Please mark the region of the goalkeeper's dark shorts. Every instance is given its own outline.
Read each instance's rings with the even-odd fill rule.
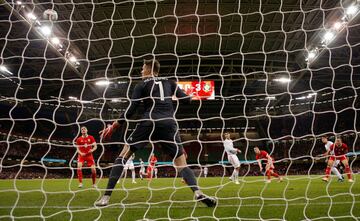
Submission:
[[[127,141],[130,146],[130,150],[135,153],[137,151],[144,148],[147,144],[152,143],[156,147],[159,143],[164,152],[174,159],[175,159],[183,154],[183,148],[179,134],[177,124],[172,120],[164,120],[162,121],[144,121],[137,124],[135,130],[131,134],[127,140]]]

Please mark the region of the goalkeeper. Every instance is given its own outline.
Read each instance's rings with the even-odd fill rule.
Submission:
[[[174,95],[181,101],[190,102],[191,97],[185,94],[182,90],[178,88],[175,82],[162,77],[158,77],[160,66],[159,62],[155,60],[145,60],[141,72],[143,80],[137,84],[133,92],[130,105],[125,113],[120,116],[120,120],[116,121],[110,126],[99,132],[104,139],[111,137],[114,130],[124,123],[125,119],[131,118],[143,100],[144,110],[141,122],[137,124],[136,128],[127,140],[129,146],[125,145],[119,156],[115,161],[113,168],[111,170],[106,191],[100,200],[95,203],[96,206],[105,206],[109,204],[110,197],[115,186],[123,171],[124,165],[129,157],[138,150],[143,148],[150,142],[159,142],[161,146],[174,160],[175,167],[178,172],[186,182],[194,193],[196,199],[207,205],[208,207],[212,207],[216,205],[216,200],[202,193],[197,184],[197,181],[193,171],[187,166],[186,159],[183,153],[183,148],[180,144],[181,142],[176,122],[174,118],[174,110],[172,102],[172,96]]]

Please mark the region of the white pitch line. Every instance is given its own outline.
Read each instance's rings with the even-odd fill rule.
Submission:
[[[149,206],[134,206],[121,205],[117,204],[119,205],[111,205],[104,207],[100,207],[78,206],[74,206],[68,207],[71,209],[84,209],[95,208],[93,209],[100,208],[122,208],[131,209],[137,209],[146,208],[146,209],[150,207],[153,208],[168,208],[170,207],[168,206],[152,206],[150,203]],[[322,203],[289,203],[288,206],[317,205],[329,205],[348,204],[353,204],[353,202],[333,202],[332,204],[328,202],[324,202]],[[67,209],[69,208],[65,206],[43,206],[45,207],[37,206],[16,206],[17,209],[38,209],[42,208],[51,209]],[[262,206],[262,204],[245,204],[240,206],[241,207],[249,207]],[[272,206],[270,207],[279,206],[285,206],[285,202],[284,204],[264,204],[265,208],[266,207]],[[170,208],[192,208],[195,206],[172,206]],[[216,207],[239,207],[239,205],[220,205]],[[0,209],[10,209],[14,207],[8,206],[0,206]],[[360,203],[360,202],[355,202],[355,204]]]

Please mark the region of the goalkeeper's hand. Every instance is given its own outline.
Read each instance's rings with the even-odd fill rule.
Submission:
[[[116,120],[113,124],[104,129],[99,132],[101,138],[105,140],[110,139],[114,131],[119,127],[120,127],[120,125]]]

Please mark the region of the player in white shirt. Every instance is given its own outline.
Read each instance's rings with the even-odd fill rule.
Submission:
[[[135,169],[133,161],[135,157],[135,154],[133,154],[133,156],[132,154],[126,163],[124,167],[125,173],[125,177],[127,176],[127,172],[130,168],[132,175],[132,183],[136,183],[135,178],[136,178]]]
[[[331,169],[332,172],[338,177],[338,181],[341,182],[345,181],[344,180],[344,178],[338,170],[337,167],[340,162],[340,160],[336,160],[334,163],[332,168]],[[323,144],[325,144],[325,148],[327,152],[333,144],[333,142],[329,141],[327,136],[322,136],[321,139]],[[334,155],[334,154],[333,150],[331,153],[330,151],[330,155]]]
[[[230,178],[232,180],[237,184],[239,184],[238,177],[240,169],[240,162],[236,154],[242,152],[238,149],[234,148],[233,143],[233,142],[230,138],[230,133],[227,132],[223,135],[225,136],[225,140],[223,141],[224,149],[227,154],[228,160],[232,165],[234,168],[234,170]]]
[[[158,175],[158,168],[156,167],[155,166],[153,170],[154,172],[154,178],[157,179],[158,178],[157,173]]]
[[[139,159],[140,163],[140,168],[139,175],[141,179],[142,181],[143,179],[143,175],[147,175],[145,172],[145,166],[143,161],[142,158]]]
[[[204,177],[206,178],[208,174],[208,167],[205,166],[204,169]]]

